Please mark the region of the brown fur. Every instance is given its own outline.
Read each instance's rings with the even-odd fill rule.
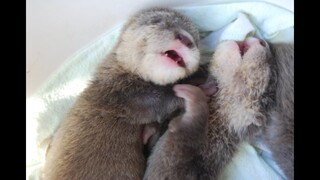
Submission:
[[[47,180],[94,179],[142,179],[145,168],[145,158],[143,154],[142,132],[145,124],[155,122],[161,122],[170,117],[184,107],[184,102],[174,95],[171,84],[194,73],[199,68],[199,54],[197,43],[199,36],[197,30],[190,20],[175,11],[164,8],[155,8],[142,11],[130,19],[121,34],[119,42],[111,53],[98,68],[91,83],[78,98],[75,104],[57,131],[47,155],[43,178]],[[186,68],[171,68],[162,67],[159,55],[162,51],[166,51],[171,42],[176,41],[175,33],[183,33],[191,39],[193,47],[184,47]],[[162,75],[158,68],[168,69]],[[152,64],[158,62],[158,67]]]
[[[262,142],[272,153],[273,158],[282,170],[288,179],[293,179],[293,173],[294,133],[293,128],[294,124],[293,109],[294,104],[293,89],[294,69],[293,53],[294,49],[292,44],[276,44],[265,47],[255,44],[241,57],[238,46],[234,47],[235,42],[223,42],[218,48],[210,65],[211,78],[215,78],[220,91],[209,99],[209,114],[208,123],[202,123],[200,128],[191,123],[186,128],[188,132],[181,131],[177,134],[168,131],[160,139],[156,145],[148,161],[148,167],[144,179],[217,179],[221,171],[231,160],[236,151],[240,142],[245,141],[253,143]],[[203,116],[191,119],[187,119],[182,116],[182,121],[200,122],[207,120],[205,113]],[[197,92],[192,96],[201,96],[201,92]],[[187,110],[185,114],[192,113]],[[196,106],[200,106],[197,104],[190,104]],[[208,131],[204,131],[207,127]]]

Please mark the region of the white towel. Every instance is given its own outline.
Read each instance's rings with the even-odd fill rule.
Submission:
[[[214,32],[213,32],[206,37],[201,40],[200,45],[200,49],[204,50],[205,51],[214,51],[219,42],[223,41],[224,40],[232,40],[241,41],[245,39],[245,38],[249,36],[253,36],[255,33],[255,28],[248,18],[247,16],[242,13],[239,13],[237,19],[233,22],[229,24],[221,29]]]

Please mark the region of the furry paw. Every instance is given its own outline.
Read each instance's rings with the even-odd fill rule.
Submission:
[[[177,96],[184,99],[186,104],[185,108],[185,112],[182,116],[175,119],[170,122],[169,127],[169,131],[171,132],[175,132],[179,130],[182,130],[190,132],[193,130],[202,130],[206,127],[207,123],[208,115],[208,111],[207,98],[202,90],[198,87],[190,85],[184,84],[179,84],[181,85],[176,85],[174,86],[174,90]]]

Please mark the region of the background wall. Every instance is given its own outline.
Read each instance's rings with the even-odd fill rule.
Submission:
[[[64,61],[78,50],[84,47],[112,27],[126,20],[133,13],[140,9],[156,5],[171,6],[177,6],[197,4],[202,4],[226,2],[233,2],[238,0],[163,0],[159,1],[153,0],[137,0],[133,1],[123,0],[118,0],[114,1],[108,0],[27,0],[27,27],[26,31],[27,35],[27,65],[26,69],[27,81],[27,97],[33,94],[45,81]],[[293,11],[294,7],[293,0],[264,0]]]

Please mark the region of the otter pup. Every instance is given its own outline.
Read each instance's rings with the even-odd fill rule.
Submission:
[[[185,106],[183,100],[175,96],[172,88],[174,83],[193,74],[198,70],[200,61],[198,48],[199,34],[194,24],[186,17],[171,9],[163,8],[151,8],[138,13],[129,20],[124,27],[118,43],[110,54],[98,67],[90,84],[78,98],[76,102],[58,129],[48,151],[44,169],[43,178],[47,180],[80,179],[142,179],[145,169],[145,158],[143,152],[143,145],[154,132],[144,129],[145,125],[155,122],[161,122],[173,116]]]
[[[144,179],[217,179],[221,171],[230,161],[235,153],[240,142],[247,141],[258,147],[271,152],[273,158],[287,179],[293,179],[294,168],[293,164],[294,158],[294,86],[294,51],[293,44],[269,44],[256,38],[249,38],[243,42],[226,41],[221,43],[218,47],[209,66],[211,76],[208,82],[212,83],[212,78],[217,83],[219,90],[215,95],[211,95],[209,101],[209,114],[200,108],[204,106],[203,92],[194,89],[198,87],[183,85],[185,89],[194,93],[183,97],[186,102],[186,113],[175,118],[169,125],[169,130],[160,139],[156,145],[148,161],[148,166]],[[210,91],[210,87],[207,83],[202,86],[204,92]],[[195,116],[194,109],[198,109],[203,116]],[[197,103],[190,103],[189,99],[197,99]]]

